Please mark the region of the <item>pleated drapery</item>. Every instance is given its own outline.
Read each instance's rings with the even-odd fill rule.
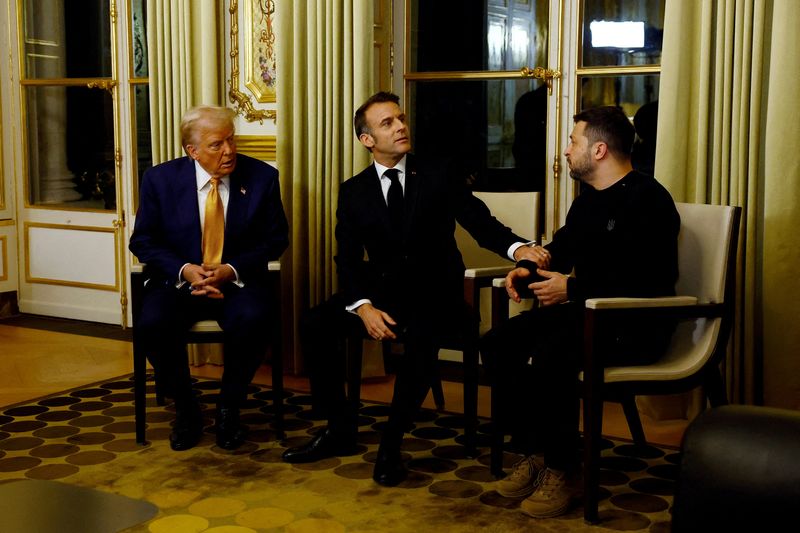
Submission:
[[[298,324],[303,311],[322,301],[336,290],[335,253],[335,214],[339,184],[370,164],[370,155],[355,138],[352,123],[354,111],[372,92],[373,30],[373,0],[298,0],[276,2],[276,49],[278,69],[277,94],[278,135],[277,154],[284,205],[291,226],[290,247],[282,256],[283,272],[288,272],[291,280],[285,290],[284,301],[289,303],[293,320],[286,317],[283,324]],[[296,328],[291,337],[295,347],[299,346]]]
[[[224,105],[224,75],[223,3],[215,0],[147,0],[147,29],[151,139],[153,164],[157,164],[185,155],[180,142],[180,121],[183,114],[190,107],[201,104]],[[222,346],[213,344],[189,345],[188,351],[190,364],[197,365],[208,363],[223,364]]]
[[[215,0],[147,0],[147,29],[151,134],[153,163],[157,164],[184,155],[180,142],[179,124],[183,112],[190,107],[201,104],[224,105],[224,58],[225,42],[222,38],[223,24],[223,3]]]
[[[800,68],[800,2],[789,0],[720,0],[712,2],[671,1],[666,3],[658,124],[656,175],[678,201],[743,206],[743,218],[739,245],[737,313],[725,371],[731,401],[798,408],[800,404],[800,360],[795,356],[800,342],[797,303],[800,299],[800,237],[800,211],[796,208],[800,193],[800,159],[794,146],[800,127],[800,99],[797,94],[797,73]]]

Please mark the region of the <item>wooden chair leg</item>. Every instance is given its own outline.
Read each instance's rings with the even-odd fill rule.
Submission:
[[[600,360],[602,354],[595,350],[595,331],[601,330],[601,324],[597,323],[593,314],[587,311],[584,323],[584,385],[583,408],[584,460],[584,521],[594,524],[599,521],[598,509],[599,497],[599,472],[602,433],[604,369]]]
[[[275,411],[274,413],[275,417],[273,427],[275,428],[278,439],[285,439],[284,410],[284,395],[283,372],[283,354],[279,337],[273,341],[272,350],[272,381],[273,399]]]
[[[490,472],[497,480],[505,476],[503,469],[503,455],[504,429],[500,421],[500,416],[499,393],[494,383],[491,385],[491,432],[490,455]]]
[[[438,412],[444,411],[445,407],[445,401],[441,377],[437,367],[435,374],[432,379],[431,385],[431,389],[434,401],[436,408]]]
[[[620,402],[622,406],[634,443],[639,446],[645,446],[647,443],[640,417],[635,400],[635,396],[631,395],[627,395]]]
[[[363,356],[363,339],[359,337],[346,338],[347,368],[347,372],[346,376],[347,382],[347,395],[349,403],[353,406],[353,409],[357,410],[360,403],[360,394]]]
[[[477,339],[473,342],[469,342],[463,351],[464,377],[463,389],[465,429],[464,436],[464,443],[467,455],[473,457],[477,457],[479,453],[477,446],[477,435],[478,415],[477,411],[478,397],[478,358]]]
[[[703,385],[705,390],[705,394],[708,399],[711,406],[713,407],[717,407],[728,404],[727,395],[721,372],[718,368],[713,368],[708,371]]]
[[[280,297],[282,291],[280,270],[271,272],[272,307],[271,320],[272,328],[271,332],[272,378],[273,399],[275,411],[275,417],[273,426],[279,439],[285,438],[284,412],[283,354],[282,346],[282,310],[281,305],[282,301]]]
[[[135,433],[137,444],[143,445],[147,444],[145,437],[146,421],[146,359],[140,348],[139,349],[134,342],[133,350],[134,384],[134,399]]]

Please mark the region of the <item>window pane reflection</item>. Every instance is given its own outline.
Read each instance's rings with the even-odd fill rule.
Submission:
[[[152,166],[150,109],[149,108],[149,85],[133,85],[134,104],[135,138],[136,144],[135,148],[136,152],[134,173],[137,177],[137,186],[133,189],[137,195],[144,172]],[[135,203],[135,207],[138,207],[138,199]]]
[[[131,27],[132,34],[131,38],[133,57],[132,67],[133,73],[133,77],[148,77],[148,58],[146,28],[146,0],[132,0],[131,7],[132,22]]]
[[[582,39],[582,67],[660,64],[662,47],[665,0],[646,0],[614,2],[583,1]]]
[[[464,172],[473,177],[475,190],[543,190],[546,168],[547,88],[537,80],[509,80],[433,82],[416,82],[410,84],[409,101],[409,114],[414,152],[423,157],[447,157],[461,165]]]
[[[654,167],[656,140],[657,112],[659,93],[659,75],[636,75],[632,76],[600,76],[586,77],[581,80],[581,97],[580,102],[581,110],[604,105],[616,105],[621,107],[633,122],[637,133],[632,156],[633,167],[652,176]]]
[[[411,17],[410,54],[410,72],[452,71],[517,70],[525,66],[545,65],[547,54],[548,10],[549,2],[545,0],[490,0],[465,2],[461,0],[409,0]],[[443,31],[442,24],[447,24],[453,31]]]
[[[53,0],[25,0],[23,25],[25,53],[24,74],[27,79],[42,79],[86,77],[111,77],[111,30],[109,12],[109,0],[83,0],[79,1]]]
[[[28,172],[28,200],[31,205],[52,205],[110,210],[114,210],[116,205],[113,112],[111,95],[107,91],[82,87],[43,87],[26,87]]]

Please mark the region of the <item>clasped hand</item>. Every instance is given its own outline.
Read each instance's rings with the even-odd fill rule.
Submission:
[[[183,276],[190,284],[192,288],[191,294],[195,296],[206,296],[210,298],[222,298],[223,294],[220,288],[223,284],[235,278],[233,270],[230,266],[226,264],[211,266],[190,264],[185,267],[183,271]]]
[[[567,276],[558,272],[549,271],[539,267],[535,272],[544,279],[527,284],[527,287],[532,290],[541,305],[546,306],[552,305],[567,301]],[[518,303],[522,300],[516,288],[516,287],[531,276],[531,271],[523,267],[518,267],[509,272],[505,280],[505,287],[510,298]]]

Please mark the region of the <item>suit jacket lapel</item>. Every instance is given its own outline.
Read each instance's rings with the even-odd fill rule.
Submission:
[[[420,180],[415,159],[410,153],[407,159],[404,196],[405,217],[404,226],[404,238],[407,237],[411,229],[418,201],[420,185]]]
[[[186,225],[196,227],[197,231],[192,233],[192,238],[187,244],[187,251],[190,257],[202,257],[201,247],[202,233],[198,202],[196,175],[194,161],[187,157],[186,161],[177,177],[175,185],[175,194],[177,210],[176,215],[187,219]]]
[[[229,183],[229,196],[225,228],[226,242],[228,236],[241,233],[245,225],[248,211],[248,207],[250,196],[248,194],[248,179],[234,170]]]
[[[364,185],[364,207],[372,206],[380,224],[385,228],[390,233],[391,227],[388,209],[381,185],[381,178],[377,173],[373,162],[366,170],[366,179]]]

